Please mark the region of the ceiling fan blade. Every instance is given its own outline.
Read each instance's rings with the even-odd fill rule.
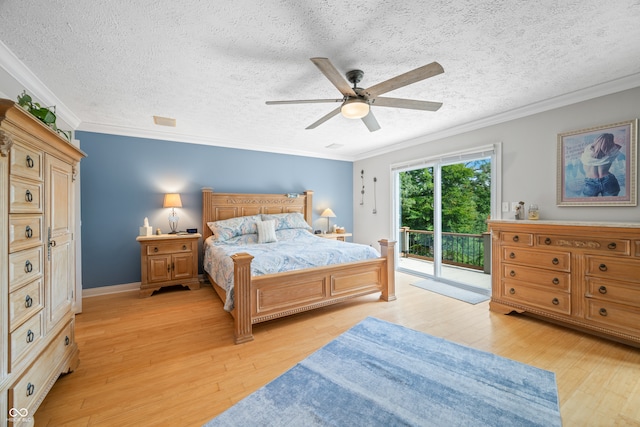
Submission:
[[[349,83],[327,58],[311,58],[311,60],[320,70],[343,95],[346,96],[356,97],[357,95],[351,87]]]
[[[382,82],[370,87],[365,90],[366,95],[370,98],[374,98],[380,95],[391,91],[411,84],[434,76],[443,73],[444,70],[440,64],[436,62],[431,63]]]
[[[416,100],[399,98],[378,97],[370,101],[371,105],[383,107],[389,107],[411,109],[417,110],[432,111],[437,111],[443,104],[439,102],[433,102]]]
[[[366,125],[370,132],[373,132],[378,130],[381,128],[371,110],[370,110],[368,114],[364,117],[361,119],[365,125]]]
[[[342,99],[314,99],[312,100],[298,100],[276,101],[266,101],[267,106],[268,105],[272,105],[293,104],[317,103],[322,103],[341,102],[344,100]]]
[[[341,110],[341,106],[333,110],[315,122],[307,127],[306,129],[313,129],[333,117],[339,114]]]

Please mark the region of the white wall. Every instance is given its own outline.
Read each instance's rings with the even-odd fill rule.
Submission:
[[[390,187],[391,165],[414,159],[426,158],[498,142],[502,142],[502,201],[521,201],[539,204],[541,219],[558,220],[577,220],[627,222],[640,222],[640,206],[630,207],[598,207],[556,206],[556,177],[557,135],[561,133],[624,121],[640,117],[640,86],[632,89],[582,102],[438,140],[428,142],[355,162],[353,167],[354,221],[354,241],[378,246],[376,242],[381,238],[392,238],[391,221],[391,191]],[[365,205],[360,206],[361,170],[365,170]],[[377,214],[373,215],[373,177],[377,177],[376,205]],[[436,112],[430,120],[437,120]]]

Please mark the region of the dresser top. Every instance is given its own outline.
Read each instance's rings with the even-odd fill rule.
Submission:
[[[534,224],[545,225],[570,226],[604,227],[631,228],[640,228],[640,222],[618,222],[596,221],[573,221],[551,220],[526,220],[504,219],[499,220],[488,220],[488,224],[519,224],[536,225]]]

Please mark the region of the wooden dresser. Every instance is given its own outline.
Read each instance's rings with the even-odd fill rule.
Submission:
[[[492,296],[489,309],[500,313],[524,312],[601,336],[640,347],[640,223],[603,223],[536,221],[506,221],[494,220],[489,222],[492,235]]]
[[[34,413],[60,374],[74,370],[78,362],[78,349],[74,339],[75,281],[75,253],[74,182],[76,175],[76,166],[84,154],[78,149],[12,101],[0,98],[0,317],[0,425],[29,425],[34,423]]]

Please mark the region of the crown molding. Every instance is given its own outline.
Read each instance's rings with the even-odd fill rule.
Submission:
[[[540,113],[622,91],[640,87],[640,73],[635,74],[583,89],[531,104],[502,113],[487,117],[443,130],[415,138],[361,154],[354,161],[362,160],[422,144],[442,139],[475,130]]]
[[[75,129],[79,126],[81,122],[80,118],[73,113],[35,74],[0,40],[0,67],[4,68],[10,76],[23,86],[27,92],[39,101],[43,105],[51,106],[55,105],[56,109],[56,115],[59,119]]]

